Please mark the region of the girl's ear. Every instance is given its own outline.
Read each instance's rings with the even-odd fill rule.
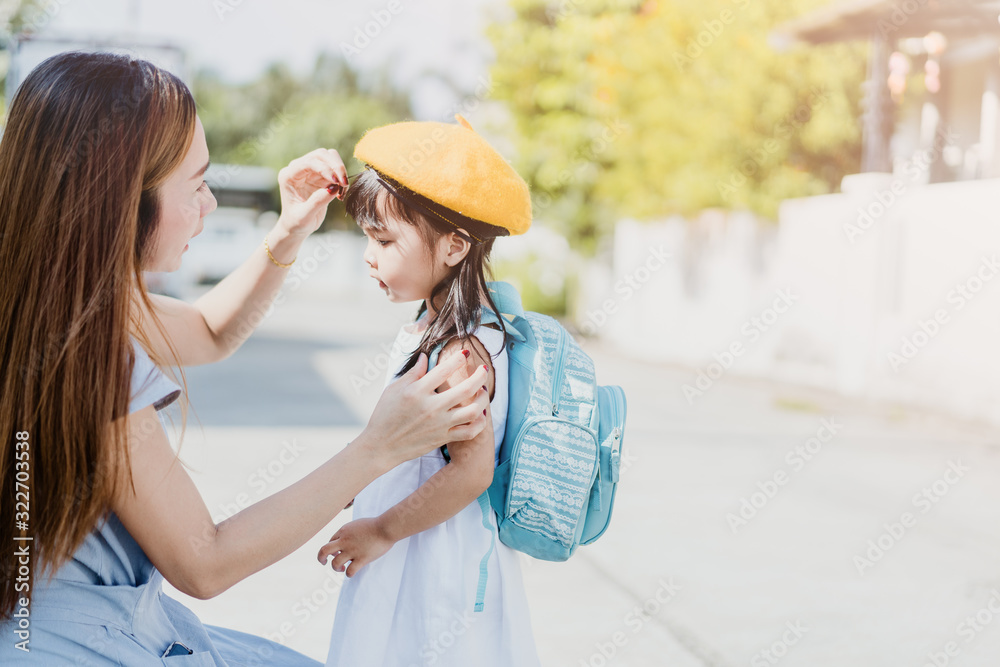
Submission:
[[[442,240],[444,256],[443,261],[447,266],[453,267],[459,264],[467,255],[471,248],[471,244],[459,234],[452,232],[444,236]],[[465,230],[459,230],[466,234]]]

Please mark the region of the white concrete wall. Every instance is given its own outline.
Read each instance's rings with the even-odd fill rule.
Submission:
[[[844,179],[844,193],[784,202],[778,227],[741,215],[710,214],[693,223],[678,219],[655,223],[621,222],[616,229],[613,259],[593,262],[583,273],[575,320],[583,332],[598,336],[633,355],[690,366],[693,387],[700,371],[702,388],[724,373],[761,376],[826,388],[852,396],[903,401],[1000,423],[1000,263],[1000,180],[975,181],[923,186],[903,175],[865,174]],[[671,257],[660,267],[654,258],[665,251]]]

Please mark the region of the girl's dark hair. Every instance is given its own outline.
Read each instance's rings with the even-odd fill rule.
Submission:
[[[415,364],[421,351],[429,356],[434,348],[455,338],[465,342],[481,323],[481,296],[485,297],[501,324],[505,345],[508,339],[503,319],[489,292],[487,285],[487,274],[492,279],[489,260],[495,238],[488,237],[481,243],[473,243],[466,257],[457,265],[433,288],[430,298],[435,305],[443,294],[444,301],[437,309],[437,315],[427,328],[420,343],[397,374],[397,378],[409,371]],[[382,186],[375,171],[368,167],[349,188],[345,196],[346,211],[364,231],[379,232],[386,230],[385,218],[389,216],[415,226],[423,237],[426,247],[431,249],[439,237],[457,230],[445,222],[429,218],[401,201]],[[419,319],[427,309],[426,301],[421,304],[414,320]],[[420,196],[407,191],[408,196]]]

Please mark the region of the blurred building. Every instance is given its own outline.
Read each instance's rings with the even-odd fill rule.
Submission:
[[[934,163],[927,176],[933,182],[1000,176],[998,153],[1000,121],[1000,2],[993,0],[841,0],[777,29],[777,41],[811,45],[864,40],[871,44],[863,121],[864,141],[862,172],[887,172],[902,161],[911,160],[918,151],[933,149],[935,137],[947,128],[955,138],[944,150],[934,151]]]
[[[169,42],[138,37],[133,35],[96,35],[63,33],[45,30],[39,33],[25,33],[14,35],[8,44],[9,56],[9,67],[5,89],[8,106],[17,87],[27,74],[44,60],[59,53],[70,51],[83,51],[87,52],[106,51],[129,53],[150,61],[176,74],[188,83],[184,51],[177,45]]]
[[[137,27],[141,0],[92,0],[88,7],[71,9],[86,11],[101,19],[84,25],[77,21],[67,19],[66,2],[26,3],[19,3],[15,27],[6,26],[6,30],[14,30],[5,40],[8,62],[5,95],[8,105],[19,84],[29,72],[44,60],[58,53],[69,51],[109,51],[127,53],[146,59],[189,82],[189,73],[185,50],[174,40],[141,33]],[[15,17],[9,14],[7,22]]]
[[[852,397],[904,403],[1000,424],[1000,162],[998,140],[1000,132],[1000,2],[965,0],[842,0],[777,29],[774,41],[798,49],[835,41],[866,40],[871,46],[865,108],[859,111],[864,141],[862,173],[844,178],[840,193],[784,201],[777,226],[743,213],[706,212],[696,221],[622,222],[617,226],[612,266],[593,265],[581,276],[581,301],[575,308],[579,328],[642,358],[688,366],[691,379],[676,388],[696,408],[728,374],[757,376],[835,391]]]

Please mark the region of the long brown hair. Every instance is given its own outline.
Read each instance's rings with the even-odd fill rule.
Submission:
[[[117,493],[131,481],[126,422],[134,357],[130,333],[151,353],[143,328],[160,322],[140,322],[140,312],[153,313],[142,274],[143,263],[151,256],[159,214],[159,187],[184,158],[195,132],[196,110],[190,91],[177,77],[145,61],[118,54],[63,53],[46,60],[28,75],[13,98],[0,149],[0,419],[0,545],[0,620],[11,615],[20,597],[29,597],[30,590],[15,584],[24,572],[14,556],[15,546],[29,545],[28,587],[42,564],[52,572],[67,561],[108,510]]]

